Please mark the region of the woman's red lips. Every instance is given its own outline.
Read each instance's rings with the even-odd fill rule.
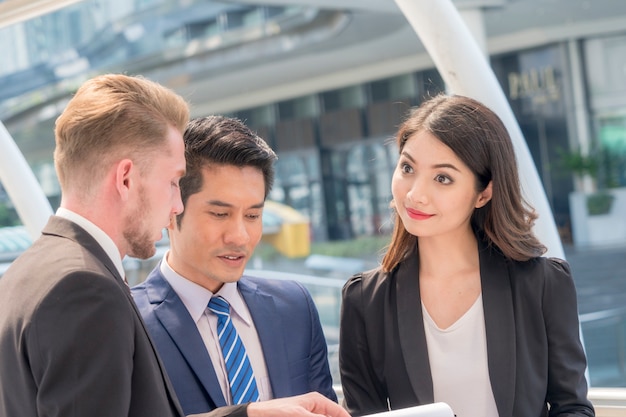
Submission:
[[[431,218],[433,215],[422,212],[418,210],[407,208],[406,211],[410,218],[417,220],[425,220]]]

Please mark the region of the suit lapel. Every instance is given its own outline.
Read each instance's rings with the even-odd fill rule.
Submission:
[[[515,392],[515,384],[516,376],[515,371],[516,359],[515,322],[509,271],[504,258],[493,249],[485,247],[479,237],[480,253],[479,251],[481,280],[488,356],[488,365],[491,385],[498,411],[500,416],[508,416],[513,414],[513,404]]]
[[[159,298],[150,300],[158,304],[153,311],[178,348],[185,360],[193,371],[217,407],[227,405],[209,355],[195,324],[181,300],[156,268],[154,273],[146,283],[149,293]]]
[[[247,305],[253,320],[260,340],[274,398],[284,397],[291,395],[287,349],[287,341],[285,337],[285,331],[274,301],[273,297],[259,289],[255,284],[243,277],[238,283],[238,287]]]
[[[423,322],[419,284],[419,263],[416,248],[414,252],[406,261],[401,263],[395,274],[396,279],[397,313],[397,320],[399,328],[400,343],[408,375],[417,399],[421,403],[430,403],[434,401],[433,387]]]
[[[51,216],[48,223],[42,231],[42,234],[54,235],[72,240],[78,243],[91,253],[95,258],[101,262],[103,266],[122,289],[132,307],[137,319],[141,325],[153,351],[157,360],[171,403],[182,417],[183,413],[174,391],[161,360],[138,309],[123,278],[119,273],[113,262],[109,257],[105,251],[92,235],[74,222],[58,216]]]

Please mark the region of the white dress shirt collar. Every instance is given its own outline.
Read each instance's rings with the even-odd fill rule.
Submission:
[[[125,273],[119,249],[111,238],[100,228],[89,220],[78,214],[72,211],[62,207],[59,207],[56,212],[57,216],[64,218],[76,224],[85,230],[88,234],[92,236],[103,249],[115,266],[118,272],[123,279],[125,277]]]
[[[197,323],[205,312],[211,298],[214,294],[207,289],[185,278],[173,270],[167,260],[169,250],[164,256],[160,265],[160,272],[172,287],[186,307],[195,323]],[[252,325],[252,319],[243,299],[237,288],[237,282],[225,283],[215,295],[221,296],[231,305],[231,314],[236,314],[248,325]]]

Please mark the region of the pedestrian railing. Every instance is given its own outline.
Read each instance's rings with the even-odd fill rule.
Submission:
[[[626,306],[579,315],[585,348],[588,360],[591,387],[626,387]]]

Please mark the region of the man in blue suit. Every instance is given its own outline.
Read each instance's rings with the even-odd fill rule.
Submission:
[[[207,307],[212,297],[218,297],[230,307],[230,319],[245,348],[256,386],[254,399],[265,400],[290,396],[316,391],[336,401],[327,359],[327,348],[317,310],[309,293],[302,285],[293,281],[272,280],[243,276],[244,269],[262,235],[262,214],[265,200],[273,184],[276,155],[267,144],[237,119],[219,116],[211,116],[190,121],[184,136],[186,153],[187,171],[179,185],[185,212],[172,217],[169,224],[170,249],[145,282],[133,288],[132,293],[157,348],[186,415],[206,412],[221,406],[237,403],[237,396],[229,384],[228,360],[223,357],[219,334],[218,315]]]

